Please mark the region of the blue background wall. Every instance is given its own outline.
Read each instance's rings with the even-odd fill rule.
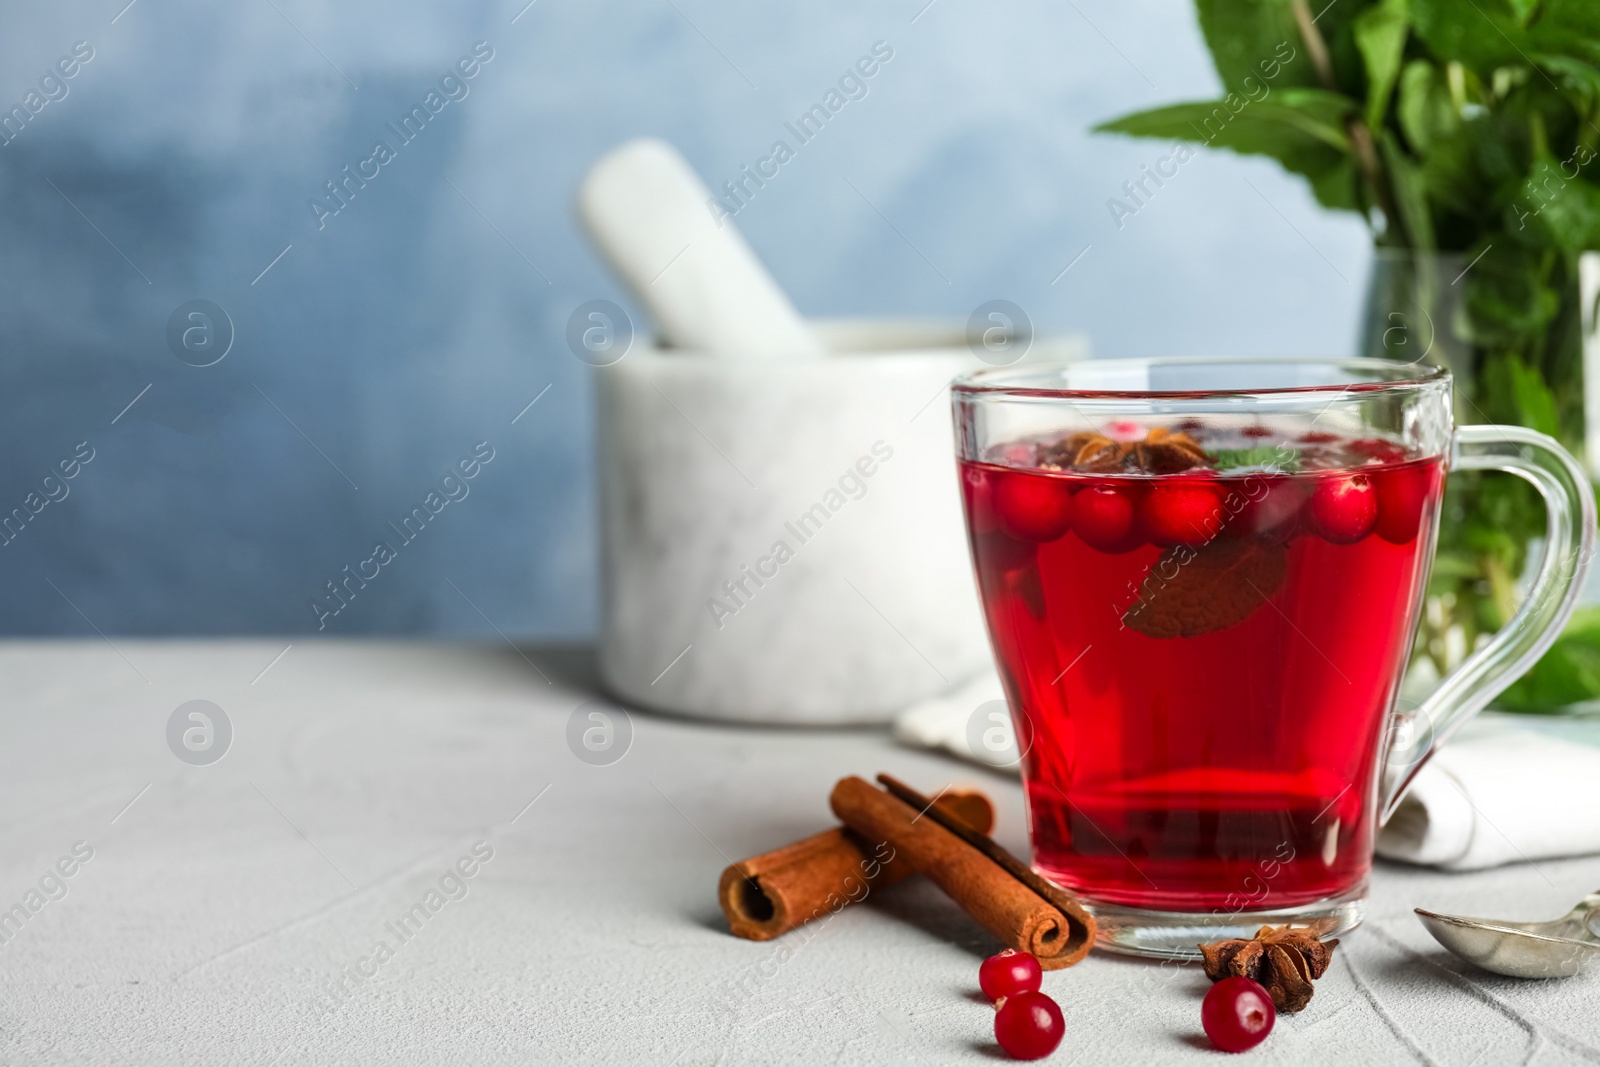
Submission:
[[[1361,222],[1320,212],[1302,184],[1263,162],[1203,154],[1119,229],[1105,203],[1165,147],[1086,133],[1092,122],[1157,103],[1211,95],[1218,87],[1188,5],[1178,0],[743,4],[719,0],[550,0],[471,3],[142,0],[68,0],[0,11],[0,102],[9,110],[80,40],[96,55],[0,154],[0,513],[19,506],[82,440],[96,455],[0,554],[0,630],[10,633],[304,632],[318,626],[308,601],[416,504],[477,441],[491,441],[496,458],[325,631],[583,638],[597,625],[590,373],[565,347],[564,322],[579,302],[623,298],[585,247],[569,213],[573,189],[590,160],[623,138],[654,133],[675,142],[713,186],[754,162],[878,40],[894,49],[864,99],[850,103],[738,216],[737,223],[807,315],[966,315],[994,296],[1019,302],[1042,329],[1086,331],[1098,354],[1349,351],[1369,256]],[[322,230],[307,204],[345,164],[356,165],[478,40],[495,50],[461,101],[451,103]],[[200,369],[176,359],[165,338],[172,311],[193,298],[214,301],[230,315],[236,339],[222,362]]]

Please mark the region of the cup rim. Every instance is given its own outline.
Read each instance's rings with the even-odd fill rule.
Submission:
[[[1450,369],[1441,365],[1408,364],[1386,359],[1367,357],[1209,356],[1158,356],[1047,362],[987,368],[961,375],[952,382],[952,391],[971,395],[1071,399],[1159,399],[1347,394],[1421,387],[1451,382]],[[1273,367],[1338,367],[1372,379],[1339,384],[1170,390],[1115,388],[1069,388],[1040,384],[1065,371],[1081,374],[1103,370],[1108,374],[1139,367],[1208,366]]]

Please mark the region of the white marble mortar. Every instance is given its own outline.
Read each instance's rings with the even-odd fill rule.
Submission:
[[[907,704],[948,689],[989,664],[960,513],[947,385],[955,375],[984,366],[967,348],[960,326],[865,320],[815,325],[832,355],[813,359],[750,361],[644,348],[597,372],[604,590],[600,663],[606,686],[626,701],[687,716],[767,723],[824,724],[884,722]],[[1036,343],[1029,359],[1081,357],[1081,341]]]

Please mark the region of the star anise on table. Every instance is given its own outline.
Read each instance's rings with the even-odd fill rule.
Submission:
[[[1149,430],[1143,439],[1138,441],[1117,441],[1097,432],[1085,431],[1069,435],[1050,445],[1040,447],[1038,459],[1043,467],[1089,473],[1112,473],[1122,471],[1169,474],[1207,464],[1208,459],[1204,449],[1188,434],[1156,427]]]
[[[1326,973],[1338,940],[1321,941],[1307,928],[1262,926],[1252,939],[1229,939],[1199,946],[1204,958],[1205,974],[1214,982],[1234,975],[1252,979],[1264,986],[1278,1011],[1297,1012],[1306,1007],[1313,993],[1313,981]]]

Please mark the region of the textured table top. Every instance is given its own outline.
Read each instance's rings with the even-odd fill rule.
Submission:
[[[713,890],[725,863],[828,826],[826,794],[839,775],[887,770],[931,790],[953,781],[983,785],[1000,803],[999,839],[1021,849],[1020,790],[987,772],[895,746],[880,730],[800,731],[710,726],[635,713],[627,754],[606,766],[578,759],[588,708],[569,747],[569,719],[592,694],[588,659],[580,653],[386,642],[269,642],[117,641],[0,644],[6,745],[0,751],[0,1062],[35,1063],[976,1063],[996,1062],[990,1010],[976,995],[977,962],[994,947],[982,930],[921,881],[891,889],[799,936],[756,945],[725,934]],[[1282,1020],[1254,1060],[1287,1063],[1553,1064],[1600,1061],[1600,976],[1531,984],[1473,972],[1442,953],[1409,914],[1412,907],[1529,918],[1555,916],[1600,883],[1600,857],[1454,876],[1380,865],[1368,924],[1345,941],[1307,1012]],[[1045,989],[1063,1005],[1069,1035],[1052,1064],[1217,1062],[1198,1030],[1201,973],[1096,954],[1076,968],[1047,975]],[[194,699],[213,701],[232,727],[225,757],[206,766],[180,760],[167,738],[174,710]],[[184,713],[192,760],[210,757],[227,731],[213,721],[211,738]]]

